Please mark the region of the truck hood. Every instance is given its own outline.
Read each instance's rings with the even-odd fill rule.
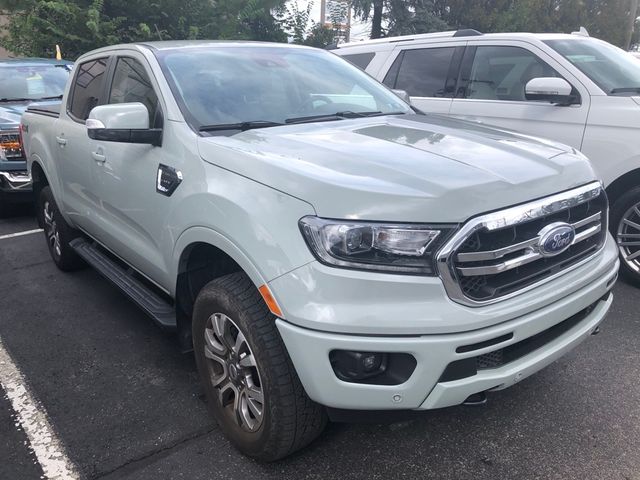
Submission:
[[[0,130],[17,129],[20,123],[22,114],[25,112],[28,107],[35,105],[49,106],[53,105],[60,104],[60,100],[47,100],[45,101],[35,101],[15,103],[0,103]]]
[[[16,129],[19,125],[21,117],[29,104],[23,103],[19,104],[0,104],[0,130]]]
[[[594,180],[595,176],[584,156],[567,146],[477,124],[435,115],[399,115],[255,129],[228,137],[199,137],[199,151],[204,160],[247,177],[310,203],[321,217],[416,222],[461,222],[472,216],[559,192]]]

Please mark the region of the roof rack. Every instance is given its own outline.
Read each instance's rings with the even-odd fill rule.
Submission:
[[[588,30],[583,26],[581,26],[579,31],[576,31],[572,32],[572,35],[582,36],[584,37],[588,37],[590,36]]]
[[[461,29],[456,31],[453,35],[453,37],[459,37],[478,36],[483,35],[483,33],[478,31],[474,29]]]

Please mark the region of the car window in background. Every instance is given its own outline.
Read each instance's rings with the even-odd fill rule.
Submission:
[[[481,46],[477,48],[470,72],[462,72],[460,81],[464,89],[464,98],[492,100],[517,101],[526,101],[525,87],[528,82],[535,78],[560,76],[553,68],[530,51],[520,47],[504,46]]]
[[[18,99],[38,100],[44,98],[59,96],[63,94],[69,75],[71,69],[71,65],[61,64],[44,64],[38,64],[26,65],[0,64],[0,99],[7,101]]]
[[[419,49],[406,50],[398,56],[384,80],[385,85],[394,88],[404,90],[411,96],[420,97],[445,97],[445,86],[452,59],[455,51],[454,47],[437,48]]]
[[[199,47],[195,48],[162,50],[157,53],[161,65],[188,121],[196,128],[204,126],[258,121],[282,123],[292,118],[321,115],[331,115],[339,112],[364,113],[410,113],[410,107],[395,95],[359,69],[329,52],[304,48],[239,46],[231,48]]]
[[[640,62],[634,61],[633,57],[626,52],[608,43],[592,39],[565,39],[563,40],[548,40],[544,42],[558,52],[592,80],[596,84],[609,95],[637,95],[640,91]]]
[[[367,52],[365,53],[361,53],[345,55],[342,55],[342,59],[343,58],[359,68],[363,70],[367,70],[366,69],[376,54],[372,52]]]
[[[153,127],[159,100],[152,86],[149,78],[143,67],[137,60],[127,57],[122,57],[118,59],[110,92],[108,104],[138,102],[143,103],[147,108],[149,112],[149,125]]]
[[[69,110],[72,115],[78,119],[82,120],[86,120],[90,112],[98,103],[103,92],[106,68],[108,58],[100,58],[83,63],[77,68]]]

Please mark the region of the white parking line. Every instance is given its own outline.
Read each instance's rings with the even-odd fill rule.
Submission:
[[[44,410],[32,396],[25,382],[24,378],[0,340],[0,385],[5,392],[16,415],[17,421],[26,434],[31,447],[44,473],[44,478],[54,480],[75,480],[80,478],[75,467],[66,455],[63,447],[48,421]]]
[[[16,237],[33,234],[38,233],[44,231],[41,229],[33,229],[35,230],[31,230],[14,233],[10,234],[2,235],[0,236],[0,240]]]

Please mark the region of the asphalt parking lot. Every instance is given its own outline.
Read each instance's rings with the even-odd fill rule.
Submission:
[[[600,335],[591,338],[566,357],[509,390],[492,394],[484,407],[458,407],[429,412],[419,419],[390,425],[332,424],[312,446],[281,462],[264,465],[243,457],[227,442],[208,415],[191,356],[181,354],[171,336],[158,330],[148,318],[91,269],[69,274],[58,271],[50,260],[42,233],[8,236],[38,228],[27,211],[0,222],[0,343],[10,355],[71,462],[82,478],[93,479],[333,478],[510,479],[640,479],[640,291],[621,282],[615,287],[615,303]],[[0,479],[40,479],[43,473],[4,391],[0,397]]]

